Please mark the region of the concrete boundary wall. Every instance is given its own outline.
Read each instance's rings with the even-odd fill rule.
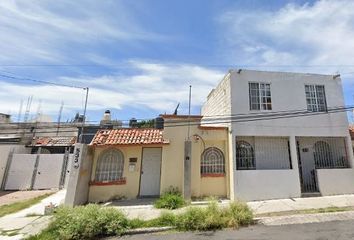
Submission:
[[[328,195],[345,194],[350,194],[354,193],[354,169],[350,168],[346,168],[348,169],[318,169],[316,170],[318,182],[320,193],[324,196]]]
[[[75,146],[73,159],[70,167],[69,165],[70,173],[66,195],[65,199],[64,204],[70,206],[82,205],[88,202],[90,180],[92,168],[92,155],[87,144],[81,144],[77,143]]]
[[[301,197],[301,190],[299,182],[299,176],[297,171],[291,170],[241,170],[235,172],[235,198],[245,201],[251,201],[269,199],[277,199],[288,198]]]

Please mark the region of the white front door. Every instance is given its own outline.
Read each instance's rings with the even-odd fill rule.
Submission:
[[[156,196],[160,195],[160,176],[161,166],[162,148],[143,148],[142,166],[141,170],[140,191],[140,196]]]

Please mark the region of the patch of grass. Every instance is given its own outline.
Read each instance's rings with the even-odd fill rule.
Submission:
[[[42,200],[51,195],[53,193],[49,193],[30,199],[24,201],[16,202],[11,204],[5,205],[0,206],[0,217],[13,213],[14,213],[27,208],[33,205],[38,203]]]
[[[197,231],[216,230],[230,227],[234,228],[238,228],[239,226],[248,225],[253,223],[253,214],[246,204],[238,202],[231,203],[228,207],[223,208],[219,207],[215,201],[212,201],[206,208],[196,207],[191,207],[185,212],[177,216],[176,225],[177,229],[184,231]]]
[[[99,237],[117,235],[122,235],[129,227],[129,223],[125,215],[117,209],[104,207],[90,203],[89,205],[72,208],[66,207],[61,207],[57,209],[53,216],[53,220],[48,227],[48,228],[38,235],[30,237],[31,240],[46,239],[95,239]]]
[[[163,212],[159,217],[154,219],[148,220],[142,220],[137,218],[135,219],[129,220],[129,228],[131,229],[142,228],[155,227],[174,226],[176,225],[176,215],[172,213],[168,212]]]
[[[177,188],[170,187],[159,199],[154,202],[155,209],[156,208],[160,208],[174,210],[172,209],[177,209],[182,207],[186,204],[184,199],[182,195],[178,190]]]
[[[292,211],[273,212],[271,213],[258,214],[255,216],[260,217],[267,217],[278,216],[291,215],[304,214],[308,214],[325,213],[336,212],[353,211],[354,209],[354,207],[333,207],[335,206],[331,207],[315,209],[296,210]]]
[[[238,202],[232,203],[226,207],[219,207],[217,203],[213,201],[206,207],[190,207],[183,212],[178,214],[170,212],[164,212],[157,218],[150,220],[144,220],[138,219],[128,220],[122,212],[114,208],[103,207],[98,205],[90,204],[86,206],[81,206],[73,208],[65,207],[61,207],[57,209],[53,216],[53,220],[47,228],[39,234],[27,239],[34,240],[69,239],[94,239],[107,236],[120,235],[124,234],[129,229],[170,226],[175,228],[180,231],[199,231],[214,230],[231,227],[236,228],[240,226],[248,225],[253,223],[253,216],[252,211],[248,208],[246,204]]]

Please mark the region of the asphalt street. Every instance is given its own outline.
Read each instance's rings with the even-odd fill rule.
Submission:
[[[199,240],[203,239],[212,240],[268,240],[266,239],[279,240],[331,240],[335,239],[342,240],[354,240],[354,220],[349,220],[347,221],[338,221],[315,223],[290,225],[276,226],[271,226],[257,225],[237,230],[227,230],[212,232],[198,232],[176,233],[167,233],[149,234],[125,236],[118,239],[135,240]]]

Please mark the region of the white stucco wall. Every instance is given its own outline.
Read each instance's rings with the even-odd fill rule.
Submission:
[[[207,100],[203,106],[201,112],[203,116],[227,115],[231,115],[231,96],[230,77],[230,73],[229,73],[225,75],[225,76],[216,87],[216,88],[211,91],[207,97]],[[217,125],[222,125],[224,126],[228,124],[223,123],[221,124],[214,124]]]
[[[301,196],[301,191],[299,183],[299,177],[296,170],[244,170],[242,171],[236,171],[235,176],[235,194],[236,198],[244,201],[248,201],[270,199],[277,199],[299,197]]]
[[[320,193],[324,196],[326,195],[347,194],[354,193],[354,170],[352,169],[317,169],[316,172],[317,172],[317,176]]]
[[[322,137],[344,137],[349,139],[347,114],[344,112],[337,113],[326,113],[317,115],[267,120],[263,120],[243,122],[233,122],[229,127],[232,134],[230,145],[235,148],[236,136],[249,136],[286,137],[291,139],[290,149],[293,168],[292,170],[268,170],[234,171],[234,191],[236,197],[248,200],[267,199],[295,196],[300,196],[299,171],[298,171],[296,143],[295,137],[301,136]],[[332,108],[345,105],[343,95],[342,84],[340,78],[329,75],[298,73],[275,72],[271,72],[248,70],[239,71],[229,71],[230,82],[229,86],[225,85],[219,84],[213,92],[208,98],[202,109],[202,115],[212,115],[223,114],[224,108],[220,101],[219,93],[228,87],[230,87],[230,113],[235,115],[244,114],[256,114],[271,113],[283,111],[307,110],[305,89],[305,85],[309,84],[320,85],[324,85],[326,97],[327,107]],[[271,87],[272,111],[251,111],[249,105],[249,82],[259,82],[270,83]],[[349,161],[353,167],[353,153],[348,151]],[[233,165],[236,166],[236,159],[233,155]],[[330,184],[328,179],[322,185]],[[348,140],[345,144],[349,145]]]
[[[332,75],[307,74],[297,73],[271,72],[243,70],[239,74],[234,70],[231,74],[231,87],[232,97],[231,102],[232,114],[242,114],[269,113],[282,111],[303,110],[307,109],[305,90],[305,84],[316,84],[325,86],[326,99],[328,108],[341,106],[345,106],[342,89],[341,79],[338,77],[334,79]],[[235,135],[262,136],[288,136],[292,135],[299,136],[348,136],[348,122],[346,112],[334,113],[302,117],[267,120],[239,123],[232,123],[232,130]],[[270,83],[271,87],[272,111],[251,111],[249,105],[249,82],[261,82]]]

